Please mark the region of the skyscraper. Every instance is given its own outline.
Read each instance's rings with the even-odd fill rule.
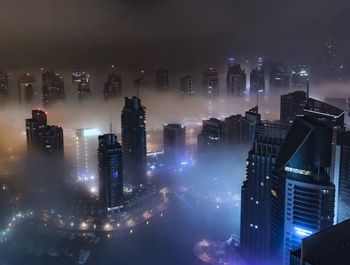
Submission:
[[[115,71],[115,67],[113,65],[112,67],[112,71],[108,76],[108,78],[104,85],[104,89],[103,94],[105,99],[109,99],[117,97],[121,97],[122,91],[122,79],[120,74]]]
[[[266,262],[271,258],[270,247],[271,231],[270,227],[271,191],[271,176],[273,168],[287,132],[287,127],[283,125],[271,123],[260,123],[255,125],[253,146],[248,155],[247,164],[246,179],[243,183],[241,197],[242,195],[241,206],[241,225],[240,248],[242,253],[247,261],[258,262]]]
[[[9,93],[8,86],[8,73],[7,73],[0,71],[0,100],[4,100],[4,99],[8,98]]]
[[[34,99],[34,97],[38,94],[37,89],[35,83],[35,77],[32,75],[28,73],[25,73],[27,74],[21,76],[18,81],[19,97],[19,102],[22,106],[22,104],[31,103]]]
[[[47,71],[42,73],[42,85],[43,103],[45,106],[61,101],[65,99],[64,84],[63,78],[60,74],[56,74],[54,70],[50,70],[52,71]]]
[[[102,201],[108,212],[112,212],[116,210],[120,204],[121,200],[123,196],[123,168],[122,149],[121,145],[117,141],[117,136],[114,134],[105,134],[98,137],[98,153],[99,175],[99,187],[100,185],[99,194],[99,199]]]
[[[261,116],[258,112],[258,106],[245,112],[245,116],[239,115],[233,115],[224,119],[224,126],[225,144],[231,148],[232,146],[237,145],[251,145],[253,139],[254,127],[257,124],[261,122]]]
[[[40,139],[41,149],[45,154],[49,154],[49,155],[53,154],[58,155],[63,155],[64,151],[63,133],[63,129],[61,127],[55,126],[46,126],[41,132]]]
[[[281,95],[280,100],[281,98],[280,105],[280,119],[281,123],[286,124],[291,124],[296,118],[296,117],[304,114],[304,108],[306,104],[307,101],[306,96],[306,92],[302,91],[296,91],[285,95]]]
[[[300,247],[301,241],[304,237],[309,236],[333,224],[334,213],[335,188],[330,178],[332,139],[332,127],[312,117],[306,116],[296,118],[290,129],[276,161],[272,177],[271,192],[272,196],[271,221],[272,225],[271,229],[272,239],[271,245],[274,254],[282,260],[284,264],[289,264],[290,250]]]
[[[223,121],[213,118],[208,119],[210,120],[204,120],[202,124],[202,129],[200,133],[197,137],[197,141],[198,151],[200,156],[211,156],[211,155],[215,156],[217,155],[216,151],[218,151],[223,147],[224,141],[224,125]]]
[[[211,97],[215,97],[219,95],[219,80],[217,71],[212,67],[210,67],[210,68],[204,71],[203,74],[203,95]]]
[[[292,87],[305,88],[309,79],[309,72],[310,72],[307,66],[303,65],[296,65],[292,67],[291,83]]]
[[[290,73],[287,65],[282,62],[278,61],[274,61],[271,63],[270,70],[270,87],[275,90],[279,91],[283,91],[289,89],[290,85]]]
[[[77,91],[78,99],[81,100],[85,99],[86,98],[90,95],[91,92],[90,87],[90,83],[89,81],[90,75],[84,71],[76,71],[72,73],[72,80],[73,86]]]
[[[163,131],[164,151],[165,156],[169,159],[170,158],[176,162],[181,162],[185,155],[185,139],[186,141],[185,132],[185,127],[180,124],[166,124],[168,125],[164,125]]]
[[[265,77],[264,68],[262,67],[253,68],[250,74],[250,92],[253,93],[258,93],[258,91],[264,91],[265,89]]]
[[[244,70],[242,69],[240,64],[229,64],[228,66],[227,79],[226,77],[227,92],[229,96],[239,97],[241,96],[245,93],[246,87],[246,74]]]
[[[28,119],[26,119],[26,130],[27,146],[28,150],[37,150],[40,148],[41,142],[41,135],[42,131],[46,128],[47,124],[47,113],[42,110],[38,109],[40,110],[32,110],[32,118]]]
[[[169,87],[169,73],[167,68],[157,68],[156,71],[155,83],[156,87],[159,91],[167,91]]]
[[[186,76],[181,79],[181,89],[180,91],[182,95],[188,95],[190,96],[195,94],[196,92],[196,80],[194,77],[190,76]]]
[[[124,106],[121,117],[122,133],[122,140],[124,164],[125,179],[129,184],[138,185],[146,182],[146,109],[145,107],[141,105],[141,101],[139,98],[135,97],[130,98],[126,97]]]

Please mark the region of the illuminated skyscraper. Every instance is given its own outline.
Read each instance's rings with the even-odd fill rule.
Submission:
[[[0,100],[2,100],[7,99],[9,94],[8,85],[8,73],[7,73],[0,71]]]
[[[281,98],[280,105],[280,119],[281,123],[286,124],[291,124],[296,118],[296,117],[304,114],[304,108],[306,104],[307,101],[306,96],[306,92],[304,91],[296,91],[285,95],[281,95],[280,100]]]
[[[108,99],[116,97],[121,97],[122,91],[122,79],[120,74],[115,71],[115,67],[113,65],[111,74],[108,75],[108,78],[106,82],[105,82],[103,94],[105,99]]]
[[[117,136],[114,134],[106,134],[98,137],[98,153],[99,175],[99,198],[104,204],[108,212],[112,212],[116,210],[120,204],[121,200],[123,196],[123,168],[122,149],[121,145],[117,141]]]
[[[271,221],[272,249],[276,257],[280,257],[284,264],[289,264],[290,250],[300,247],[302,239],[330,226],[332,226],[334,217],[335,187],[331,180],[330,176],[332,145],[332,127],[312,117],[304,116],[296,119],[290,129],[276,161],[272,177],[271,192],[272,196]]]
[[[223,148],[224,140],[224,125],[223,121],[213,118],[208,119],[210,120],[204,120],[202,125],[202,129],[200,133],[197,137],[197,141],[198,151],[200,156],[206,156],[211,155],[215,156],[217,155],[216,151],[218,151]]]
[[[203,95],[211,97],[215,97],[219,95],[219,80],[217,71],[212,67],[210,67],[210,68],[204,71],[203,74]]]
[[[196,92],[196,79],[191,76],[186,76],[181,79],[181,91],[180,91],[182,95],[190,95],[190,96],[195,94]]]
[[[19,103],[22,104],[32,103],[34,99],[34,98],[38,93],[35,82],[35,77],[32,75],[28,73],[26,73],[26,74],[20,77],[18,81],[19,97]]]
[[[185,139],[186,141],[185,132],[185,127],[180,124],[166,124],[168,125],[164,125],[163,131],[164,149],[164,153],[167,158],[172,158],[177,162],[181,162],[185,155]]]
[[[241,252],[244,256],[246,260],[255,264],[255,262],[264,264],[268,262],[271,257],[270,247],[271,231],[270,227],[271,191],[271,176],[273,168],[287,132],[287,127],[279,124],[269,123],[260,123],[255,126],[253,146],[248,155],[246,174],[246,180],[243,182],[241,196],[241,227],[240,246]]]
[[[54,70],[50,70],[52,71],[47,71],[42,73],[42,85],[43,103],[45,106],[61,101],[65,99],[64,84],[63,78],[60,74],[56,74]]]
[[[229,96],[239,97],[243,95],[245,93],[246,89],[246,74],[244,70],[242,69],[240,64],[229,64],[228,66],[227,79],[226,77],[227,92]]]
[[[121,117],[122,135],[122,140],[124,164],[125,180],[128,184],[138,185],[146,182],[146,145],[146,108],[141,105],[141,101],[139,98],[135,97],[130,98],[126,97],[124,106]]]
[[[47,113],[42,110],[32,110],[32,118],[28,119],[26,119],[26,128],[27,146],[28,150],[37,150],[39,149],[41,144],[40,142],[41,132],[46,128],[47,124]]]
[[[89,96],[91,92],[90,87],[90,83],[89,81],[90,75],[84,71],[76,71],[72,73],[72,80],[73,86],[77,91],[78,99],[81,100],[88,97]]]
[[[97,171],[97,156],[96,151],[98,146],[97,145],[96,137],[100,135],[100,131],[97,129],[77,129],[75,134],[76,138],[76,173],[77,181],[83,183],[88,184],[88,188],[91,194],[98,194]]]
[[[156,71],[156,78],[155,82],[156,88],[160,91],[166,91],[169,87],[169,74],[168,69],[164,68],[157,68]]]

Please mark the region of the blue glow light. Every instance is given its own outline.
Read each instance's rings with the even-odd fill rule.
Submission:
[[[304,229],[299,227],[294,227],[294,229],[296,232],[296,234],[302,237],[307,237],[313,234],[313,232],[309,230]]]

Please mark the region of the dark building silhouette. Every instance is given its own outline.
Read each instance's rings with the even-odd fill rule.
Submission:
[[[310,78],[309,73],[310,72],[307,66],[303,65],[296,65],[292,67],[291,82],[292,87],[303,88],[305,88],[309,79]]]
[[[181,162],[182,160],[185,156],[185,152],[186,128],[180,124],[166,124],[168,125],[164,125],[163,131],[164,151],[165,156],[169,159],[170,158],[176,162]]]
[[[79,101],[80,100],[82,100],[86,98],[91,94],[89,78],[90,78],[90,75],[84,71],[76,71],[72,73],[72,83],[74,88],[76,89]]]
[[[204,71],[203,74],[203,95],[210,97],[215,97],[219,95],[219,83],[218,72],[212,67],[210,67],[210,68]]]
[[[258,93],[258,91],[265,91],[265,77],[264,68],[262,67],[253,68],[250,74],[250,92],[253,93]]]
[[[126,97],[124,106],[121,117],[122,133],[123,158],[124,166],[125,180],[130,184],[138,185],[146,182],[146,121],[146,108],[141,105],[141,101],[139,98],[135,97],[130,98]]]
[[[224,122],[220,120],[213,118],[208,119],[210,120],[204,120],[202,125],[202,129],[200,133],[197,137],[197,141],[198,151],[200,156],[209,156],[213,155],[213,156],[217,155],[216,152],[222,149],[224,142]]]
[[[224,119],[224,126],[225,144],[230,147],[234,145],[251,145],[253,138],[254,126],[261,121],[261,116],[258,112],[258,106],[245,112],[245,116],[239,115],[233,115]]]
[[[289,89],[290,85],[290,73],[287,65],[281,62],[277,61],[273,61],[270,66],[270,85],[271,89],[275,90],[282,91]]]
[[[290,250],[300,247],[302,239],[330,226],[332,226],[334,217],[335,185],[331,182],[330,174],[333,132],[333,127],[314,118],[309,116],[296,118],[290,129],[276,161],[272,176],[271,191],[272,196],[271,221],[271,242],[272,252],[282,264],[289,264]]]
[[[323,230],[302,240],[301,248],[292,251],[289,265],[345,265],[349,263],[350,249],[350,219],[341,223]]]
[[[156,87],[159,91],[167,91],[169,87],[169,73],[167,68],[157,68],[156,71],[155,83]]]
[[[65,100],[64,83],[63,78],[60,74],[56,74],[54,70],[50,70],[52,71],[47,71],[42,73],[42,84],[43,104],[46,106],[57,102]]]
[[[107,80],[104,85],[104,89],[103,94],[105,99],[109,99],[117,97],[121,97],[122,91],[122,81],[121,74],[116,72],[114,65],[113,67],[112,65],[112,71],[108,76]]]
[[[244,70],[242,69],[240,64],[229,64],[228,66],[227,79],[226,77],[227,92],[229,96],[239,97],[241,96],[245,93],[246,87],[246,74]]]
[[[24,75],[20,76],[18,82],[19,102],[22,106],[22,104],[27,104],[32,103],[35,97],[38,93],[36,85],[36,81],[34,76],[28,73]]]
[[[106,134],[98,137],[98,159],[99,181],[99,197],[100,201],[102,201],[108,212],[112,212],[117,210],[120,205],[123,195],[123,170],[122,147],[118,142],[116,134]]]
[[[287,133],[287,127],[283,125],[271,123],[260,123],[255,125],[253,147],[249,152],[247,161],[246,180],[243,182],[241,196],[241,227],[240,246],[241,252],[247,261],[253,262],[262,262],[264,265],[271,257],[270,247],[271,231],[270,227],[271,221],[271,189],[272,171],[281,147]]]
[[[26,131],[27,145],[28,151],[37,151],[42,152],[46,154],[57,154],[62,155],[64,151],[63,132],[63,128],[56,126],[49,126],[47,123],[47,113],[41,110],[32,110],[32,119],[26,119]]]
[[[180,91],[182,95],[190,95],[190,96],[195,94],[196,92],[196,79],[191,76],[186,76],[181,79],[180,89],[181,89]]]
[[[8,81],[8,73],[7,73],[0,71],[0,100],[2,100],[7,99],[9,94]]]
[[[147,87],[148,83],[145,78],[145,74],[144,70],[141,70],[139,73],[139,77],[137,77],[134,81],[134,86],[136,90],[137,97],[139,97],[141,92],[142,91]]]
[[[302,91],[296,91],[285,95],[281,95],[280,100],[280,122],[284,124],[291,124],[296,118],[296,117],[304,114],[304,108],[306,104],[307,100],[306,96],[306,92]]]

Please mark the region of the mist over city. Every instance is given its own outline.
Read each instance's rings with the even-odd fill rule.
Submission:
[[[151,0],[83,1],[52,0],[18,1],[0,0],[0,154],[0,265],[68,265],[72,264],[103,265],[348,265],[350,257],[350,55],[349,19],[350,5],[346,0],[276,1]]]

